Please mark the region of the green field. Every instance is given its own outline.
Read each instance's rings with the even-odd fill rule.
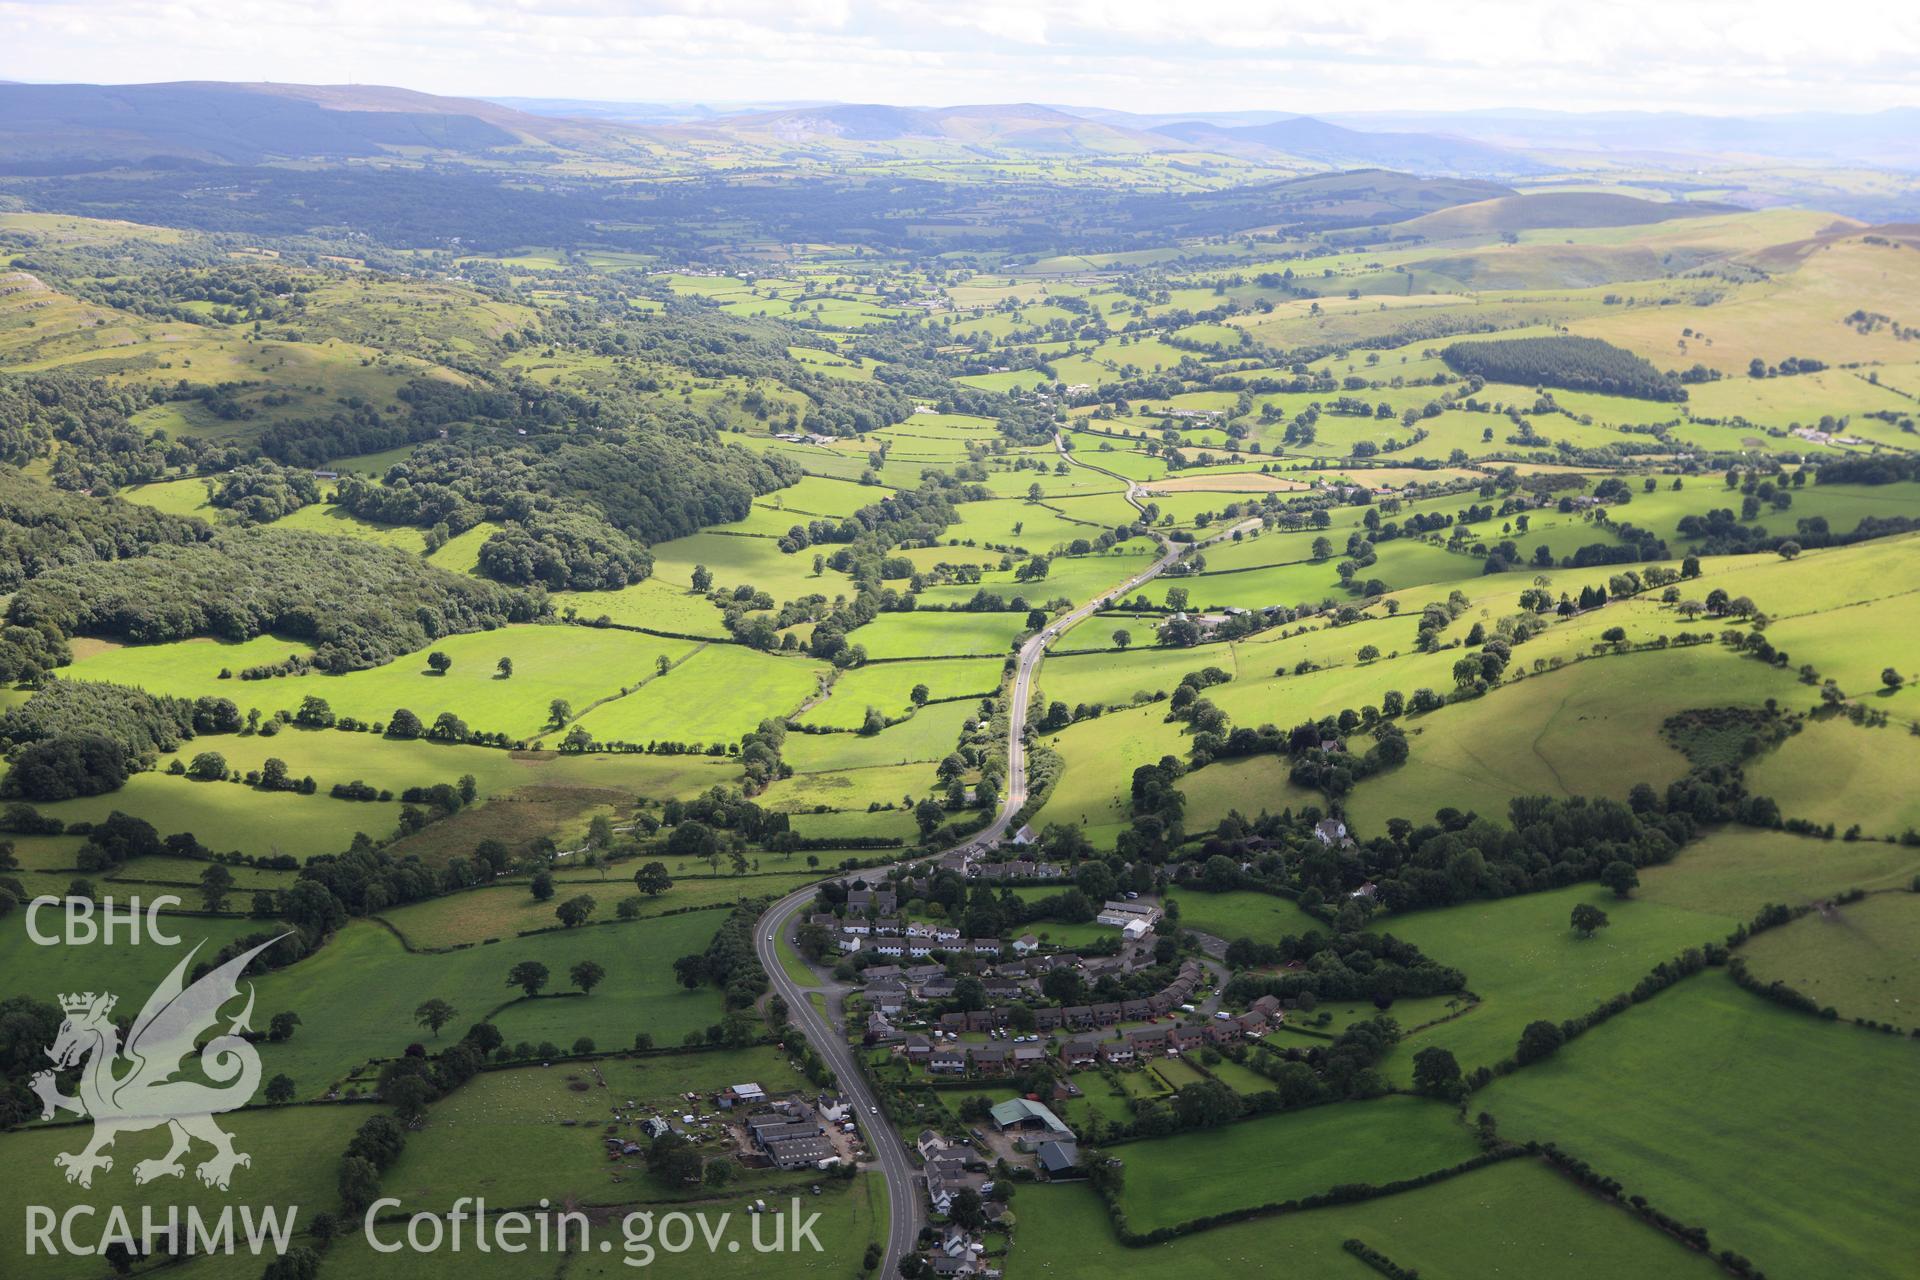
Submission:
[[[1097,1280],[1130,1263],[1164,1274],[1224,1280],[1247,1276],[1365,1280],[1376,1273],[1340,1248],[1345,1239],[1356,1238],[1424,1277],[1579,1275],[1597,1280],[1639,1280],[1650,1275],[1707,1279],[1722,1273],[1712,1262],[1601,1202],[1541,1164],[1515,1159],[1413,1191],[1357,1204],[1232,1224],[1140,1250],[1119,1245],[1099,1199],[1084,1186],[1057,1185],[1029,1188],[1020,1196],[1023,1230],[1008,1273],[1013,1280]]]
[[[817,690],[824,668],[808,659],[774,657],[737,645],[712,644],[700,650],[663,677],[641,685],[631,694],[611,699],[580,715],[579,723],[599,741],[640,743],[671,741],[701,745],[730,742],[755,728],[762,719],[789,715]]]
[[[355,922],[314,955],[258,981],[258,1008],[299,1013],[303,1025],[291,1041],[265,1049],[266,1071],[290,1074],[303,1096],[318,1096],[369,1059],[394,1055],[427,1034],[413,1023],[412,1010],[430,996],[446,999],[461,1012],[453,1030],[491,1019],[510,1043],[551,1041],[565,1050],[584,1034],[606,1049],[630,1047],[635,1032],[648,1030],[660,1045],[678,1044],[684,1035],[719,1020],[719,993],[710,987],[687,991],[677,984],[670,965],[677,956],[703,948],[722,921],[718,912],[698,913],[545,934],[442,954],[408,954],[394,934],[375,922]],[[529,1002],[506,984],[506,974],[516,963],[543,962],[553,976],[547,993]],[[604,984],[587,997],[566,996],[568,967],[591,958],[608,972]],[[369,972],[383,975],[378,984],[365,981]]]
[[[920,761],[938,761],[954,749],[967,721],[983,718],[978,702],[967,700],[925,706],[906,721],[873,734],[835,733],[820,734],[788,733],[782,757],[801,773],[870,767]]]
[[[554,902],[535,902],[525,885],[517,883],[467,891],[387,910],[381,917],[417,949],[440,948],[510,937],[523,930],[548,928],[554,924]],[[596,897],[598,918],[611,918],[619,901],[628,896],[642,897],[642,918],[702,907],[732,904],[744,897],[777,897],[815,878],[806,872],[675,880],[673,887],[657,897],[642,896],[631,881],[642,861],[636,859],[606,868],[605,879],[584,868],[570,871],[558,883],[557,901],[583,892]],[[666,859],[671,870],[676,860]]]
[[[1721,941],[1752,913],[1722,913],[1670,906],[1645,895],[1622,901],[1597,886],[1584,885],[1397,917],[1382,926],[1438,962],[1461,970],[1482,1002],[1460,1017],[1408,1038],[1389,1056],[1385,1069],[1398,1080],[1410,1080],[1412,1055],[1434,1044],[1450,1049],[1465,1070],[1510,1056],[1525,1025],[1541,1017],[1556,1022],[1582,1014],[1614,995],[1628,990],[1658,964],[1688,948]],[[1568,923],[1574,904],[1589,901],[1604,910],[1612,923],[1589,939],[1578,936]]]
[[[937,661],[875,663],[839,673],[828,696],[798,718],[801,722],[841,729],[861,729],[869,707],[894,720],[915,711],[910,695],[917,686],[925,685],[929,699],[944,700],[992,695],[998,688],[1004,676],[1004,662],[986,658]]]
[[[1352,823],[1361,831],[1380,831],[1389,817],[1425,818],[1444,805],[1502,815],[1511,796],[1527,794],[1585,794],[1623,798],[1638,781],[1659,787],[1685,773],[1686,760],[1659,738],[1660,722],[1679,711],[1700,706],[1757,705],[1769,697],[1790,698],[1796,686],[1790,675],[1703,645],[1697,648],[1638,653],[1576,664],[1497,689],[1480,699],[1445,708],[1408,725],[1413,755],[1407,766],[1358,786],[1351,802]],[[1629,699],[1618,695],[1623,683],[1634,691]],[[1509,732],[1516,723],[1529,727],[1527,732]]]
[[[1785,927],[1760,934],[1741,950],[1751,973],[1763,983],[1779,981],[1846,1017],[1889,1023],[1906,1031],[1920,1021],[1920,989],[1916,989],[1916,959],[1920,957],[1920,896],[1895,891],[1877,894],[1847,905],[1811,913]]]
[[[1130,1144],[1121,1149],[1126,1178],[1122,1202],[1132,1230],[1143,1232],[1230,1210],[1316,1195],[1342,1184],[1393,1182],[1448,1167],[1472,1157],[1476,1145],[1448,1108],[1419,1099],[1398,1097],[1362,1103],[1338,1104],[1236,1123],[1227,1127]],[[1236,1172],[1232,1182],[1218,1176],[1224,1168]]]
[[[870,659],[960,656],[1003,656],[1010,651],[1016,638],[1025,630],[1025,614],[1018,613],[920,611],[908,613],[882,613],[871,622],[847,634],[849,643],[864,646]]]
[[[1857,728],[1842,717],[1812,720],[1800,733],[1751,765],[1754,789],[1775,799],[1785,816],[1823,824],[1831,823],[1842,833],[1857,822],[1867,835],[1891,839],[1920,828],[1920,793],[1910,783],[1920,769],[1920,739],[1898,724],[1879,728]]]
[[[1494,1114],[1504,1138],[1552,1140],[1676,1218],[1707,1227],[1715,1247],[1740,1251],[1771,1276],[1906,1276],[1919,1239],[1911,1222],[1886,1216],[1885,1204],[1920,1190],[1920,1173],[1908,1155],[1920,1134],[1905,1099],[1912,1072],[1912,1047],[1906,1042],[1792,1013],[1742,991],[1721,974],[1696,977],[1603,1025],[1547,1060],[1509,1076],[1474,1097],[1472,1108]],[[1872,1188],[1858,1181],[1862,1167],[1875,1170]]]
[[[10,1224],[3,1243],[11,1254],[25,1245],[14,1232],[28,1205],[45,1206],[60,1214],[80,1204],[102,1205],[96,1217],[76,1219],[75,1239],[93,1244],[106,1226],[105,1204],[121,1205],[137,1232],[142,1206],[151,1206],[164,1225],[168,1206],[178,1206],[184,1230],[190,1206],[211,1222],[227,1204],[244,1205],[258,1214],[272,1206],[284,1217],[292,1211],[296,1231],[304,1231],[315,1214],[339,1207],[335,1187],[337,1160],[356,1128],[380,1110],[372,1106],[320,1105],[252,1109],[220,1116],[218,1123],[251,1162],[233,1172],[228,1190],[203,1185],[194,1170],[213,1150],[198,1142],[182,1160],[187,1172],[180,1179],[162,1178],[137,1187],[132,1170],[139,1161],[164,1158],[170,1145],[165,1127],[125,1134],[112,1145],[113,1169],[96,1174],[89,1191],[68,1184],[54,1162],[55,1154],[80,1151],[93,1131],[85,1122],[15,1131],[0,1136],[0,1156],[11,1169],[0,1202]],[[101,1262],[56,1250],[52,1258],[43,1253],[31,1264],[35,1275],[93,1278],[102,1274]],[[266,1263],[243,1252],[244,1275],[256,1275]]]
[[[1275,942],[1282,936],[1327,931],[1327,926],[1301,909],[1289,898],[1251,892],[1208,893],[1186,890],[1166,895],[1168,902],[1178,902],[1180,925],[1229,940],[1246,937]]]
[[[180,696],[222,696],[243,709],[295,712],[309,695],[324,698],[335,714],[382,722],[404,706],[430,725],[439,712],[452,711],[478,732],[503,732],[518,738],[537,736],[547,724],[552,700],[566,700],[578,715],[597,702],[655,679],[660,657],[678,664],[699,650],[696,642],[668,640],[627,631],[555,626],[519,626],[488,632],[446,636],[431,647],[453,661],[443,675],[426,666],[427,651],[408,655],[382,667],[335,676],[314,674],[255,680],[238,679],[241,670],[309,652],[304,645],[264,637],[233,646],[208,640],[102,649],[74,666],[72,676],[132,685]],[[497,668],[502,657],[512,661],[512,676],[503,678]]]
[[[19,910],[0,922],[0,969],[6,976],[10,993],[32,993],[34,998],[51,1003],[57,993],[108,990],[119,996],[121,1006],[136,1014],[146,997],[175,966],[187,950],[198,946],[204,959],[236,939],[258,931],[258,924],[241,918],[161,916],[161,928],[180,939],[179,947],[158,945],[152,941],[128,942],[118,937],[112,944],[97,940],[85,946],[86,966],[84,977],[73,971],[72,959],[80,947],[36,944],[28,935],[25,910]],[[158,891],[128,888],[101,889],[124,907],[131,898],[150,903]],[[58,911],[41,910],[36,919],[41,933],[62,937],[64,926]],[[187,906],[198,907],[198,893],[179,893]]]

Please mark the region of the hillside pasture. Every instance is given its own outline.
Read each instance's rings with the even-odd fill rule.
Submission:
[[[721,1017],[717,988],[684,989],[670,967],[676,957],[703,949],[723,921],[723,913],[703,911],[628,924],[593,925],[438,954],[408,953],[393,933],[376,922],[354,921],[312,956],[258,980],[258,1008],[267,1014],[291,1009],[303,1022],[292,1040],[262,1047],[266,1072],[292,1075],[302,1097],[318,1096],[371,1058],[394,1056],[425,1034],[413,1021],[412,1010],[430,994],[446,1000],[461,1012],[456,1027],[491,1020],[510,1043],[550,1041],[564,1049],[584,1035],[609,1048],[629,1046],[636,1031],[647,1030],[663,1045],[678,1044],[688,1031],[703,1030]],[[508,971],[522,961],[544,962],[553,977],[546,993],[530,1001],[505,982]],[[581,959],[600,962],[608,977],[590,996],[568,995],[567,969]],[[607,894],[600,913],[610,913],[613,894]]]
[[[1884,1210],[1889,1200],[1920,1194],[1920,1170],[1908,1156],[1920,1136],[1920,1120],[1906,1103],[1912,1077],[1912,1047],[1908,1042],[1789,1011],[1739,989],[1722,973],[1701,974],[1595,1029],[1552,1056],[1491,1084],[1472,1105],[1493,1114],[1505,1139],[1552,1141],[1681,1220],[1708,1228],[1715,1248],[1733,1248],[1770,1275],[1903,1277],[1920,1243],[1920,1225]],[[1875,1170],[1873,1187],[1860,1184],[1862,1168]],[[1621,1105],[1622,1082],[1631,1082],[1631,1105]]]
[[[1762,983],[1779,981],[1848,1019],[1859,1018],[1888,1023],[1905,1030],[1920,1024],[1920,894],[1887,890],[1841,906],[1811,912],[1788,925],[1759,934],[1741,949],[1750,973]]]
[[[1292,1113],[1247,1120],[1224,1127],[1129,1144],[1124,1150],[1126,1180],[1121,1202],[1133,1230],[1147,1231],[1230,1210],[1314,1195],[1344,1184],[1391,1182],[1455,1165],[1475,1154],[1475,1144],[1447,1107],[1416,1098],[1392,1097],[1368,1102],[1328,1105]],[[1232,1181],[1219,1176],[1223,1168],[1236,1171]]]
[[[1378,1274],[1340,1247],[1354,1237],[1420,1275],[1437,1277],[1548,1276],[1572,1269],[1587,1280],[1642,1280],[1649,1276],[1710,1280],[1722,1274],[1714,1263],[1618,1210],[1607,1206],[1542,1163],[1514,1159],[1405,1193],[1353,1204],[1230,1224],[1142,1249],[1128,1249],[1115,1239],[1104,1207],[1089,1187],[1071,1182],[1024,1188],[1020,1246],[1007,1258],[1009,1280],[1106,1280],[1132,1260],[1155,1273],[1205,1280],[1290,1280],[1302,1276],[1339,1280],[1366,1280]]]
[[[907,715],[915,709],[910,695],[917,686],[926,686],[930,700],[944,701],[956,698],[989,696],[999,688],[1004,676],[1005,662],[991,658],[873,663],[839,673],[828,696],[798,717],[803,722],[844,729],[860,729],[868,707],[891,719]]]

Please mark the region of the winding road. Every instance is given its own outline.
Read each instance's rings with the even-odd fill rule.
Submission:
[[[772,904],[756,923],[755,948],[773,989],[787,1004],[792,1021],[832,1070],[842,1093],[855,1105],[870,1148],[889,1189],[890,1229],[879,1277],[897,1277],[900,1261],[913,1251],[928,1215],[907,1138],[882,1114],[845,1034],[844,1001],[848,991],[822,978],[804,986],[791,976],[780,958],[778,938],[784,934],[790,947],[804,907],[815,898],[818,883],[803,886]],[[1260,525],[1253,517],[1197,543],[1181,544],[1149,529],[1163,551],[1154,563],[1122,584],[1053,621],[1027,639],[1019,649],[1009,709],[1007,786],[994,820],[966,840],[967,845],[998,842],[1027,802],[1026,722],[1037,673],[1051,642],[1102,608],[1167,571],[1189,547],[1203,546]],[[1078,459],[1056,432],[1054,445],[1066,461],[1124,482],[1127,501],[1137,509],[1145,509],[1137,481]],[[893,864],[900,867],[945,855],[948,849]],[[809,997],[819,993],[827,1007],[825,1016]]]

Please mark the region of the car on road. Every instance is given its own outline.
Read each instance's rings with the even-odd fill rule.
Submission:
[[[877,1115],[878,1111],[877,1105],[869,1104],[869,1110],[870,1114]]]

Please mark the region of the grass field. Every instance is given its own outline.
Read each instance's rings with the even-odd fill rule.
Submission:
[[[1423,1277],[1449,1278],[1574,1275],[1590,1280],[1639,1280],[1654,1276],[1708,1280],[1722,1273],[1712,1262],[1597,1200],[1541,1163],[1515,1159],[1414,1191],[1357,1204],[1232,1224],[1143,1249],[1128,1249],[1114,1240],[1104,1208],[1090,1188],[1063,1183],[1025,1188],[1020,1198],[1023,1230],[1009,1262],[1009,1280],[1105,1280],[1118,1268],[1134,1264],[1150,1274],[1225,1280],[1253,1277],[1367,1280],[1377,1274],[1341,1248],[1343,1240],[1357,1238]]]
[[[872,621],[847,634],[849,643],[864,645],[870,659],[961,656],[1003,656],[1009,653],[1016,637],[1025,630],[1026,615],[1018,613],[919,611],[882,613]]]
[[[840,810],[866,810],[871,804],[890,804],[905,808],[904,797],[911,795],[916,801],[934,792],[936,780],[933,771],[922,763],[895,765],[876,765],[837,771],[833,770],[809,771],[775,783],[762,796],[763,804],[777,810],[802,811],[823,805]]]
[[[721,1002],[715,988],[683,989],[670,968],[675,957],[702,949],[723,921],[720,912],[696,912],[681,916],[557,932],[444,954],[408,954],[393,934],[377,923],[353,922],[313,956],[259,980],[258,1008],[269,1013],[292,1009],[304,1023],[292,1040],[264,1048],[266,1071],[292,1075],[303,1097],[317,1096],[369,1058],[393,1055],[427,1034],[413,1023],[412,1010],[431,995],[447,1000],[461,1012],[449,1034],[489,1017],[510,1043],[551,1041],[565,1050],[584,1034],[606,1048],[628,1047],[637,1031],[652,1032],[658,1045],[671,1045],[718,1020]],[[546,964],[553,978],[547,994],[530,1002],[505,983],[507,971],[527,959]],[[566,996],[568,967],[586,958],[599,962],[608,974],[590,997]]]
[[[1472,1107],[1493,1113],[1505,1138],[1552,1140],[1668,1213],[1707,1228],[1715,1247],[1741,1251],[1770,1276],[1907,1276],[1920,1241],[1920,1226],[1884,1208],[1920,1193],[1920,1171],[1910,1157],[1920,1124],[1908,1102],[1914,1049],[1906,1042],[1787,1011],[1741,990],[1723,975],[1709,973],[1690,980],[1596,1029],[1547,1060],[1498,1081],[1474,1097]]]
[[[800,773],[860,768],[923,761],[937,761],[955,749],[967,721],[983,717],[978,703],[966,700],[925,706],[907,720],[871,735],[844,733],[818,734],[788,733],[782,757]]]
[[[1380,923],[1380,928],[1419,947],[1429,958],[1465,972],[1468,988],[1483,1000],[1465,1015],[1408,1038],[1388,1057],[1382,1069],[1398,1080],[1410,1080],[1412,1055],[1434,1044],[1450,1049],[1466,1071],[1511,1055],[1523,1027],[1539,1018],[1557,1022],[1581,1014],[1633,985],[1656,965],[1691,947],[1722,940],[1754,912],[1735,915],[1667,905],[1644,896],[1622,901],[1596,885],[1580,886],[1411,914]],[[1589,901],[1606,912],[1612,924],[1589,938],[1580,938],[1568,923],[1574,904]]]
[[[0,1136],[0,1157],[10,1169],[0,1201],[8,1225],[0,1244],[11,1258],[25,1254],[24,1240],[14,1233],[28,1205],[45,1206],[60,1214],[77,1205],[99,1205],[98,1217],[76,1219],[76,1239],[92,1243],[106,1226],[106,1204],[121,1205],[137,1232],[142,1206],[151,1206],[162,1225],[169,1205],[179,1207],[183,1229],[191,1206],[211,1221],[225,1205],[246,1205],[256,1213],[269,1207],[297,1210],[296,1229],[303,1231],[316,1213],[337,1210],[337,1158],[356,1128],[380,1110],[367,1105],[266,1107],[222,1115],[217,1123],[233,1136],[235,1149],[248,1155],[252,1163],[234,1171],[228,1191],[203,1185],[194,1170],[212,1151],[199,1142],[183,1160],[187,1170],[181,1179],[163,1178],[138,1187],[132,1174],[136,1162],[165,1156],[169,1143],[165,1127],[124,1135],[113,1144],[113,1169],[96,1174],[90,1191],[68,1184],[54,1162],[56,1153],[80,1151],[93,1131],[87,1122],[16,1131]],[[30,1266],[35,1275],[92,1278],[102,1275],[101,1261],[54,1251],[55,1256],[38,1255]],[[256,1275],[266,1263],[244,1253],[245,1275]]]
[[[1762,982],[1781,981],[1824,1006],[1834,1007],[1843,1018],[1860,1018],[1889,1023],[1904,1030],[1920,1024],[1920,897],[1910,892],[1884,892],[1841,907],[1811,913],[1789,925],[1758,935],[1741,950],[1751,973]]]
[[[259,924],[239,917],[162,916],[161,927],[181,940],[177,948],[146,941],[140,943],[96,941],[85,946],[38,945],[28,936],[25,910],[18,910],[0,922],[0,967],[7,995],[29,995],[50,1003],[57,993],[108,990],[119,996],[121,1007],[135,1014],[148,995],[192,947],[198,946],[203,960],[234,940],[259,930]],[[159,895],[156,891],[101,887],[123,907],[131,897],[147,901]],[[42,934],[61,934],[64,926],[57,912],[41,911],[37,923]],[[182,894],[188,906],[198,906],[198,894]],[[75,957],[85,956],[84,973],[76,971]]]
[[[1392,1097],[1364,1103],[1338,1104],[1236,1123],[1224,1128],[1129,1144],[1122,1149],[1126,1179],[1122,1202],[1133,1230],[1146,1231],[1228,1210],[1310,1196],[1349,1183],[1386,1183],[1447,1167],[1473,1156],[1477,1147],[1446,1106],[1408,1097]],[[1232,1182],[1218,1176],[1223,1168],[1236,1171]]]
[[[1858,822],[1866,835],[1893,838],[1920,827],[1920,790],[1910,784],[1920,773],[1920,739],[1898,724],[1876,728],[1856,727],[1843,717],[1811,720],[1801,732],[1749,766],[1753,790],[1774,798],[1784,816],[1833,825],[1842,833]]]
[[[1190,829],[1210,828],[1234,811],[1251,820],[1263,812],[1277,813],[1289,809],[1297,813],[1306,805],[1325,807],[1325,800],[1319,793],[1296,786],[1290,781],[1288,763],[1279,756],[1271,755],[1217,762],[1183,776],[1179,787],[1186,801],[1185,820]]]
[[[1316,918],[1301,910],[1291,899],[1254,892],[1206,893],[1195,890],[1167,894],[1167,901],[1179,903],[1180,925],[1229,940],[1246,937],[1273,942],[1288,934],[1301,935],[1311,932],[1328,932],[1328,927]]]
[[[551,701],[562,698],[579,714],[597,701],[656,678],[659,658],[678,663],[698,651],[698,642],[664,639],[622,630],[553,626],[518,626],[441,638],[428,650],[406,655],[382,667],[335,676],[316,674],[255,680],[239,680],[239,671],[309,652],[302,644],[264,637],[236,645],[198,639],[162,645],[104,648],[74,665],[72,677],[122,683],[181,696],[223,696],[243,709],[297,711],[306,696],[323,697],[336,714],[383,722],[398,708],[408,708],[429,725],[442,710],[459,715],[474,731],[499,732],[522,738],[536,736],[547,724]],[[444,674],[435,674],[426,663],[428,652],[444,652],[453,662]],[[503,679],[496,669],[501,658],[512,660],[513,676]],[[233,678],[221,679],[221,670],[234,672]]]
[[[1874,841],[1823,840],[1728,825],[1688,845],[1672,863],[1642,870],[1637,898],[1669,906],[1748,920],[1767,902],[1798,906],[1829,898],[1847,889],[1906,888],[1920,868],[1920,849]]]
[[[936,661],[874,663],[842,672],[835,681],[830,694],[798,718],[803,722],[845,729],[860,729],[869,706],[890,719],[902,717],[915,709],[910,695],[916,686],[925,685],[932,700],[992,695],[1003,681],[1005,662],[983,658]]]
[[[1351,821],[1361,832],[1379,832],[1389,817],[1424,819],[1444,805],[1504,816],[1508,799],[1522,794],[1623,796],[1638,781],[1661,787],[1686,772],[1686,760],[1659,738],[1660,722],[1680,710],[1704,706],[1757,705],[1769,696],[1792,697],[1797,686],[1790,674],[1703,646],[1642,653],[1579,663],[1501,687],[1483,697],[1416,718],[1407,726],[1413,753],[1406,766],[1362,783],[1351,798]]]
[[[660,740],[699,744],[735,742],[763,719],[788,715],[817,690],[824,667],[808,659],[776,657],[737,645],[709,645],[662,677],[580,715],[579,723],[600,741],[650,742]]]
[[[1039,686],[1050,700],[1099,705],[1125,705],[1136,696],[1171,692],[1186,674],[1214,665],[1233,674],[1237,669],[1233,645],[1207,645],[1194,648],[1135,648],[1128,651],[1050,656],[1042,664]],[[1147,642],[1152,631],[1149,623],[1096,616],[1073,630],[1067,643],[1072,647],[1108,646],[1113,630],[1128,629],[1135,645]]]
[[[721,612],[701,594],[693,592],[687,585],[670,583],[654,577],[615,591],[595,592],[556,592],[550,597],[560,613],[572,609],[579,618],[589,621],[604,619],[617,625],[686,636],[726,638]]]
[[[525,884],[514,883],[449,895],[387,910],[380,917],[403,935],[414,948],[438,948],[510,937],[522,930],[546,928],[554,924],[554,902],[535,902]],[[699,906],[730,904],[744,897],[779,896],[815,878],[807,872],[676,880],[672,888],[655,898],[640,894],[631,881],[642,861],[632,860],[608,868],[604,881],[588,870],[564,871],[557,882],[556,900],[587,892],[600,904],[596,918],[612,918],[616,903],[628,896],[642,897],[642,919]]]

